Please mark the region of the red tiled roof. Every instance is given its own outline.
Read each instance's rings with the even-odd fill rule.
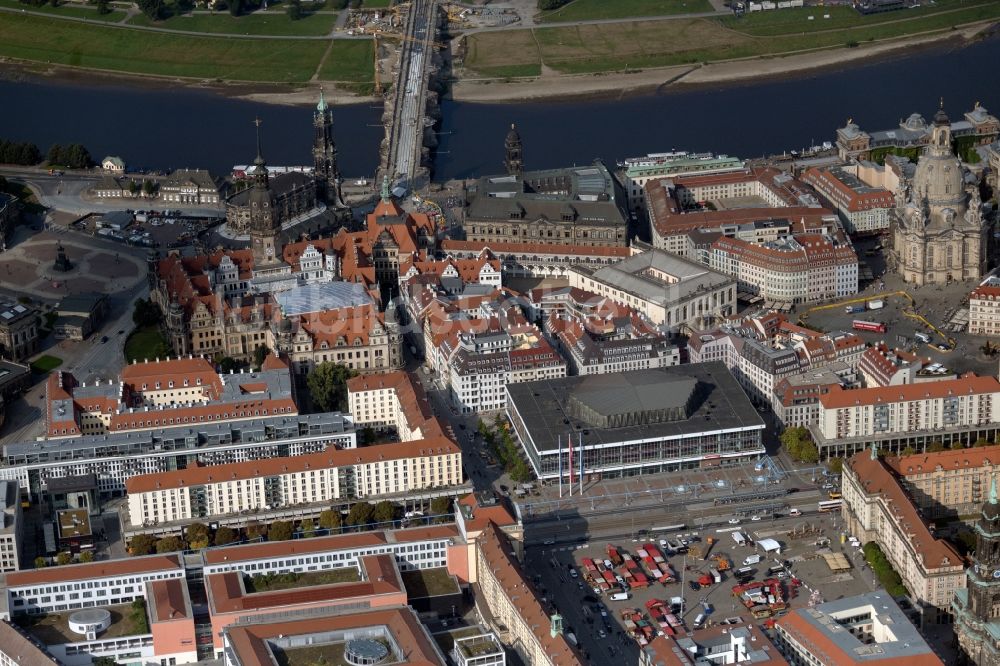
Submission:
[[[957,379],[906,385],[855,389],[849,390],[834,386],[830,392],[821,398],[821,404],[827,409],[851,407],[860,405],[942,398],[952,396],[1000,392],[1000,382],[993,376],[980,377],[970,373]]]

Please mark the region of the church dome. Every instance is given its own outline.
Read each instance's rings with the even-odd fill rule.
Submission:
[[[908,130],[915,131],[920,131],[926,129],[926,120],[918,113],[912,113],[903,124],[903,127]]]
[[[964,201],[964,174],[961,161],[949,152],[928,151],[921,156],[916,167],[914,182],[915,198],[919,201],[926,199],[930,204],[953,205]],[[952,206],[957,208],[961,206]]]

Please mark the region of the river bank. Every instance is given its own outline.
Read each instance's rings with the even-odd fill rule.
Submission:
[[[901,57],[930,49],[963,48],[994,32],[996,24],[991,21],[968,26],[961,29],[861,45],[854,48],[845,47],[781,56],[773,56],[695,65],[684,65],[628,72],[562,75],[543,67],[543,76],[521,80],[458,80],[452,83],[448,99],[461,102],[490,103],[513,103],[527,101],[571,101],[644,95],[668,89],[694,89],[805,76]]]

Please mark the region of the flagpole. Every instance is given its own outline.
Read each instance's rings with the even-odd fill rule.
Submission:
[[[579,435],[579,467],[580,465],[579,474],[579,493],[581,497],[583,495],[584,481],[584,454],[582,440],[582,432]]]
[[[573,450],[571,432],[568,436],[568,456],[569,478],[569,496],[572,497],[573,493],[574,476],[573,465]]]
[[[557,439],[558,455],[558,468],[559,490],[559,497],[562,498],[563,494],[563,477],[561,441],[561,435],[559,435]]]

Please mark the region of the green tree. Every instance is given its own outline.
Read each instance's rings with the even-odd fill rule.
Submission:
[[[90,563],[94,561],[94,554],[92,550],[87,550],[81,552],[79,556],[79,561],[82,563]]]
[[[129,192],[132,196],[136,196],[140,190],[140,185],[134,179],[130,179],[128,186]]]
[[[978,448],[983,447],[992,446],[991,442],[985,437],[980,437],[974,442],[974,447]]]
[[[341,526],[341,515],[338,510],[328,509],[321,512],[319,516],[319,526],[326,529],[335,530]]]
[[[254,366],[258,368],[262,367],[264,361],[267,357],[271,350],[264,344],[259,344],[254,351]]]
[[[79,169],[87,168],[91,166],[93,162],[88,150],[82,144],[71,144],[62,150],[63,164],[68,167]]]
[[[109,6],[108,0],[97,0],[96,7],[97,5],[97,10],[100,15],[105,15],[110,14],[111,10]]]
[[[512,480],[517,483],[524,483],[530,481],[534,478],[530,466],[519,455],[512,465],[509,474]]]
[[[432,499],[430,505],[430,510],[433,515],[445,515],[451,512],[451,497],[437,497]]]
[[[158,305],[149,299],[144,299],[140,298],[135,301],[132,319],[138,327],[143,328],[158,325],[162,319],[162,314]]]
[[[226,356],[218,360],[220,372],[225,373],[232,373],[238,371],[242,365],[241,363],[230,357]]]
[[[371,521],[373,510],[373,506],[366,502],[356,502],[351,508],[347,518],[347,524],[354,526],[362,526],[367,524]]]
[[[227,526],[221,526],[216,530],[214,538],[214,544],[217,546],[221,546],[233,543],[239,540],[239,535],[237,531]]]
[[[258,522],[253,522],[245,525],[245,531],[247,539],[254,540],[266,535],[268,530],[266,526]]]
[[[307,518],[300,521],[300,526],[302,533],[303,537],[308,538],[315,536],[316,526],[315,521],[311,518]]]
[[[145,534],[140,534],[133,537],[129,543],[129,551],[131,555],[138,556],[147,555],[153,553],[156,548],[157,543],[157,539],[151,535]]]
[[[950,449],[957,450],[965,448],[964,443],[959,439],[957,439],[952,441],[950,445]]]
[[[210,544],[210,531],[207,525],[196,522],[188,526],[185,531],[185,537],[191,549],[197,550],[205,548]]]
[[[151,180],[145,179],[142,186],[143,194],[148,197],[152,197],[158,189],[158,185],[155,181]]]
[[[785,447],[790,456],[796,460],[801,460],[801,454],[803,445],[810,440],[808,431],[805,427],[799,426],[784,429],[780,437],[780,441]]]
[[[289,521],[275,521],[268,527],[268,541],[286,541],[291,539],[294,531],[293,524]]]
[[[314,406],[322,411],[345,411],[347,407],[346,402],[347,395],[346,384],[347,380],[357,374],[346,366],[330,362],[324,362],[317,366],[307,377],[307,384]]]
[[[57,554],[56,561],[57,565],[61,566],[70,564],[73,558],[72,553],[63,551]]]
[[[900,452],[900,456],[911,456],[916,454],[918,452],[911,446],[907,446]]]
[[[49,165],[63,165],[62,148],[60,144],[53,144],[50,148],[46,156],[46,160]]]
[[[287,15],[290,20],[296,21],[302,18],[303,14],[300,2],[300,0],[290,0],[287,9]]]
[[[243,12],[244,6],[244,0],[228,0],[228,7],[229,11],[232,16],[236,17],[240,16]]]
[[[928,445],[925,451],[930,452],[940,452],[945,450],[944,444],[940,441],[935,441]]]
[[[162,18],[164,10],[164,5],[163,0],[137,0],[137,4],[140,10],[149,18],[153,20],[159,20]]]
[[[92,664],[94,666],[117,666],[117,662],[111,657],[102,656],[97,658],[93,659]]]
[[[361,432],[359,436],[359,445],[362,446],[373,444],[375,441],[377,436],[375,430],[370,427],[365,427]]]
[[[395,504],[387,500],[384,500],[379,502],[372,508],[371,518],[372,522],[379,523],[384,523],[396,520],[398,516],[398,510]]]
[[[537,5],[539,10],[545,11],[549,11],[557,9],[567,4],[571,0],[538,0]]]
[[[839,457],[831,457],[827,462],[827,470],[833,474],[838,474],[842,473],[843,467],[843,458]]]
[[[159,540],[156,544],[156,552],[160,554],[177,552],[185,549],[184,541],[179,536],[168,536]]]
[[[44,556],[39,556],[34,559],[34,568],[38,569],[44,568],[49,564]]]

